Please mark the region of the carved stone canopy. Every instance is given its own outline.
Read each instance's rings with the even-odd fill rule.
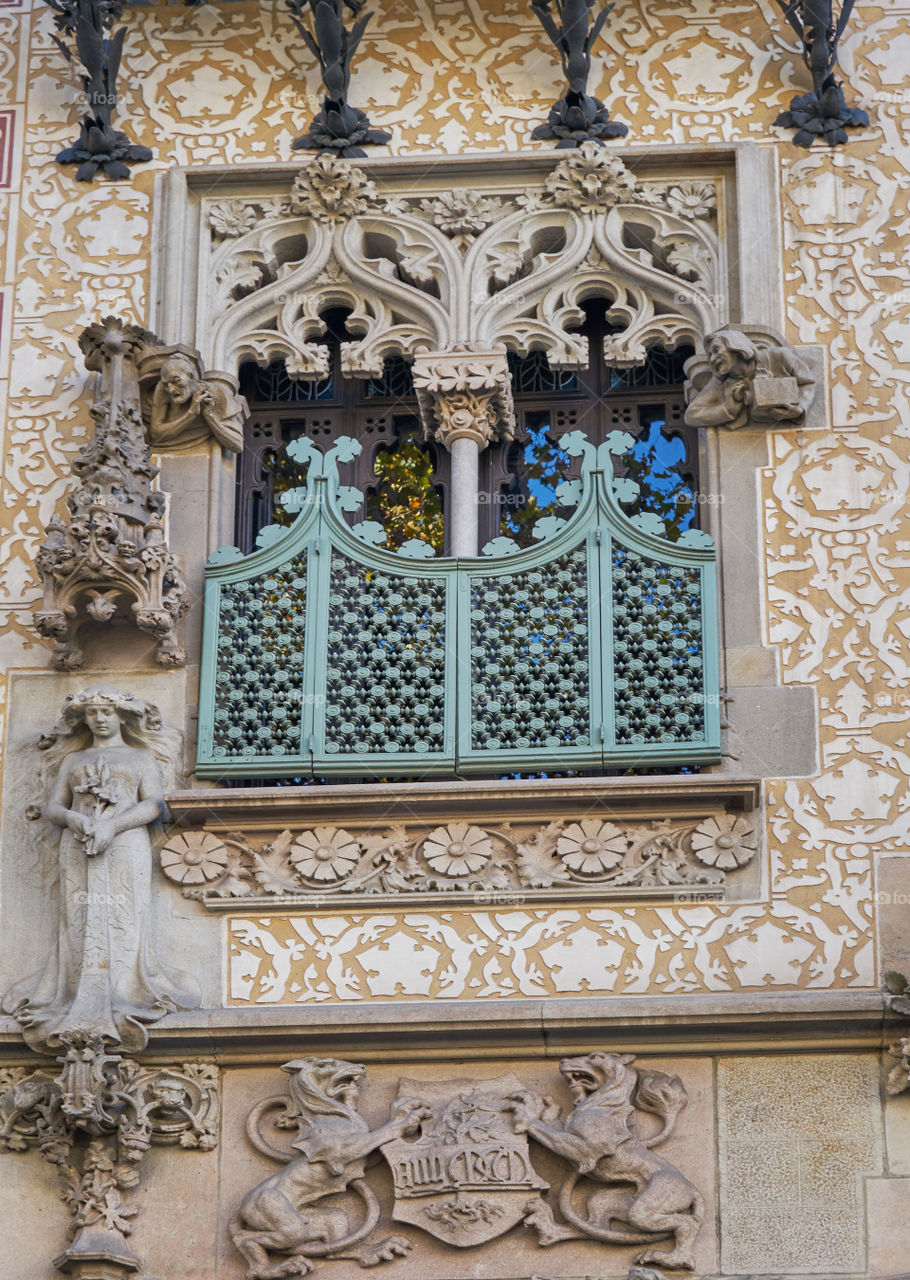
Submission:
[[[36,562],[44,593],[41,608],[33,615],[37,631],[55,642],[54,665],[67,669],[79,668],[85,660],[76,638],[81,623],[107,624],[117,616],[128,618],[156,640],[156,660],[163,666],[180,666],[187,660],[175,628],[190,605],[181,571],[164,538],[165,493],[152,487],[159,470],[151,462],[151,449],[187,448],[213,435],[226,448],[238,450],[242,443],[242,423],[247,411],[230,374],[204,373],[198,353],[186,346],[168,347],[143,327],[109,317],[85,329],[79,337],[87,368],[96,374],[91,415],[95,424],[92,439],[75,458],[71,468],[80,485],[67,498],[67,517],[53,516]]]

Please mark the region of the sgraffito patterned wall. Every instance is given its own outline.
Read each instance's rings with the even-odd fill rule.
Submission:
[[[753,987],[868,987],[877,985],[871,939],[873,851],[904,847],[908,833],[906,779],[910,774],[910,530],[906,497],[910,472],[910,93],[904,86],[910,35],[910,2],[858,3],[841,55],[849,102],[869,111],[873,125],[854,132],[848,149],[799,151],[769,122],[807,82],[795,44],[771,0],[732,3],[628,1],[613,14],[592,87],[641,144],[751,139],[777,149],[781,164],[785,250],[783,269],[789,341],[826,346],[834,405],[831,432],[775,433],[772,464],[762,478],[766,532],[767,639],[778,647],[784,681],[818,687],[823,772],[815,779],[781,780],[769,788],[770,904],[760,907],[625,908],[597,945],[614,945],[615,990],[641,990],[642,946],[659,958],[650,989],[720,990]],[[86,321],[111,312],[146,323],[153,177],[169,165],[288,159],[318,100],[313,66],[279,3],[130,8],[119,121],[136,141],[155,146],[156,161],[136,168],[130,183],[81,185],[52,158],[76,134],[77,74],[53,44],[51,12],[36,0],[33,9],[0,3],[0,99],[5,103],[0,162],[0,226],[8,238],[0,282],[0,395],[5,396],[0,567],[3,667],[48,667],[48,654],[28,622],[37,595],[33,561],[45,525],[66,489],[67,464],[90,426],[77,335]],[[440,153],[523,147],[561,87],[558,65],[525,1],[383,0],[356,63],[352,100],[393,132],[392,151]],[[553,936],[568,945],[578,920]]]

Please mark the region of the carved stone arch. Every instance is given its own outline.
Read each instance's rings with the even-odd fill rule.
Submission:
[[[327,373],[328,349],[316,340],[325,333],[324,312],[338,306],[350,311],[348,329],[357,339],[341,345],[343,370],[353,376],[380,375],[387,355],[413,356],[419,350],[447,348],[452,342],[451,296],[459,287],[454,249],[433,229],[412,220],[366,218],[322,226],[311,218],[282,223],[282,227],[248,232],[238,244],[223,246],[214,256],[214,277],[220,291],[212,335],[213,357],[221,366],[235,366],[246,357],[264,364],[282,356],[293,376],[318,377]],[[304,257],[297,263],[275,252],[276,247],[293,241],[304,245]],[[386,255],[376,251],[388,245]]]
[[[487,346],[501,343],[520,354],[543,349],[554,368],[585,368],[590,357],[585,339],[574,331],[583,321],[582,303],[594,297],[610,301],[611,319],[624,324],[627,332],[612,340],[604,354],[613,364],[642,364],[648,347],[658,342],[671,349],[685,340],[702,349],[704,335],[714,330],[725,307],[719,288],[722,255],[717,236],[676,216],[661,214],[646,206],[626,205],[592,216],[568,210],[546,210],[522,219],[512,240],[508,238],[508,221],[493,241],[501,260],[509,250],[521,264],[506,285],[484,300],[473,312],[472,333]],[[528,249],[535,234],[558,227],[565,235],[559,251],[531,256]],[[646,227],[653,247],[649,250],[627,245],[625,230]],[[489,233],[478,242],[473,255],[491,254]],[[677,274],[677,264],[686,274]]]
[[[225,239],[212,254],[213,276],[219,291],[213,327],[213,360],[226,366],[245,357],[264,362],[283,356],[294,376],[322,377],[326,369],[322,314],[333,305],[348,309],[351,340],[342,345],[343,372],[352,376],[378,376],[387,356],[452,351],[466,345],[488,350],[504,347],[521,354],[541,349],[555,368],[583,368],[591,355],[576,330],[583,321],[581,302],[595,296],[608,298],[615,319],[627,326],[605,353],[614,363],[638,364],[657,341],[669,348],[686,339],[701,349],[703,336],[727,319],[722,245],[711,217],[711,198],[686,217],[665,186],[642,184],[617,158],[582,149],[557,164],[537,194],[479,199],[466,190],[430,201],[409,192],[385,199],[362,171],[337,158],[299,175],[287,204],[221,208],[212,225]]]

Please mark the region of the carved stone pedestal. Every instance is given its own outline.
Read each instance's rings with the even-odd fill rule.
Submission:
[[[80,1228],[68,1249],[53,1261],[56,1268],[77,1280],[121,1280],[141,1270],[141,1262],[119,1232],[109,1230],[97,1224]]]

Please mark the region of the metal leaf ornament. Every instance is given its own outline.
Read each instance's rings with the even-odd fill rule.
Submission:
[[[775,125],[798,129],[793,139],[796,145],[809,148],[817,138],[823,138],[830,146],[843,145],[849,140],[845,128],[869,125],[867,112],[847,106],[842,86],[835,76],[839,43],[853,10],[854,0],[842,0],[839,16],[835,21],[832,0],[775,0],[803,45],[803,58],[812,75],[813,89],[810,93],[794,96],[788,109],[775,118]]]
[[[125,31],[123,27],[111,35],[111,26],[123,15],[120,0],[45,0],[55,12],[54,21],[59,33],[74,40],[76,53],[85,71],[82,82],[88,110],[81,120],[79,137],[73,145],[60,152],[56,158],[59,164],[79,164],[75,177],[80,181],[92,182],[99,169],[109,178],[117,180],[130,177],[128,165],[151,160],[153,153],[149,148],[131,142],[125,133],[113,127],[112,120],[117,101],[116,82],[121,59]],[[64,39],[53,37],[69,62],[74,54]]]
[[[348,158],[365,156],[362,145],[387,143],[391,137],[390,133],[372,128],[368,116],[347,102],[352,60],[372,15],[371,11],[361,15],[366,0],[286,0],[294,24],[318,62],[326,95],[321,109],[312,120],[309,132],[294,140],[294,148],[331,152]],[[357,19],[349,31],[344,26],[344,7]],[[304,22],[308,12],[312,28]]]
[[[550,108],[546,124],[538,126],[531,135],[533,139],[557,139],[557,149],[574,148],[589,140],[601,143],[605,139],[628,135],[628,126],[610,119],[608,110],[600,100],[588,94],[587,84],[591,68],[591,50],[613,8],[614,3],[606,3],[589,22],[599,0],[532,0],[531,7],[559,53],[568,84],[567,93]]]

